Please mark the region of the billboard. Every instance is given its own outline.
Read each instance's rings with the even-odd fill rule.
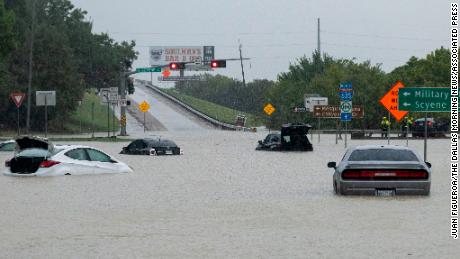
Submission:
[[[197,62],[208,61],[214,59],[214,46],[152,46],[149,48],[150,66],[162,66],[167,65],[172,62]]]

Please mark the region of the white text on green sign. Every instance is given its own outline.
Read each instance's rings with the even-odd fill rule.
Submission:
[[[145,68],[136,68],[136,73],[147,72],[161,72],[161,67],[150,67]]]
[[[398,109],[404,111],[415,111],[438,112],[450,112],[451,95],[450,88],[421,87],[417,88],[406,88],[408,87],[399,89],[398,98]]]

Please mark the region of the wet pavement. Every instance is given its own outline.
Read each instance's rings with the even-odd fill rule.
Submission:
[[[0,235],[2,239],[0,246],[0,258],[283,258],[454,258],[458,251],[458,242],[450,239],[450,173],[449,140],[437,139],[428,141],[428,159],[433,165],[431,196],[425,197],[350,197],[333,195],[332,170],[326,167],[327,161],[339,161],[344,153],[343,140],[336,145],[334,135],[322,135],[320,144],[315,134],[313,152],[295,153],[254,151],[258,140],[263,138],[266,133],[197,130],[193,131],[179,131],[151,132],[147,134],[162,135],[175,141],[186,153],[181,156],[154,157],[121,155],[117,154],[126,143],[81,142],[102,149],[132,166],[135,170],[134,174],[45,177],[12,177],[0,176]],[[348,146],[364,144],[386,144],[386,140],[352,140],[348,139]],[[423,154],[423,140],[411,140],[409,144]],[[0,152],[0,162],[6,160],[12,154]],[[395,140],[390,143],[405,145],[405,140]]]
[[[161,123],[161,127],[171,131],[200,130],[204,128],[209,128],[209,126],[205,126],[203,122],[201,122],[193,116],[186,112],[182,111],[176,105],[172,105],[170,101],[158,94],[144,86],[136,83],[136,89],[133,95],[129,96],[133,101],[139,104],[145,101],[151,106],[148,112],[155,120]]]

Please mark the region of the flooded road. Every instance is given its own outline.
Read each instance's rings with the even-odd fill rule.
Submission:
[[[198,121],[196,118],[185,112],[180,110],[180,108],[176,107],[178,105],[173,105],[170,101],[158,94],[143,85],[137,84],[135,93],[129,97],[135,102],[139,104],[145,101],[150,104],[150,110],[149,108],[148,113],[161,123],[167,130],[173,131],[177,131],[200,130],[204,128],[210,128],[204,126],[202,122]]]
[[[458,241],[450,240],[450,173],[449,140],[429,140],[428,160],[433,166],[431,195],[427,197],[350,197],[333,195],[332,170],[326,167],[327,161],[339,161],[344,153],[343,141],[336,145],[334,135],[323,135],[319,144],[315,135],[313,152],[299,153],[286,153],[255,151],[257,140],[262,139],[266,133],[215,131],[161,132],[163,136],[173,139],[186,153],[182,156],[156,157],[118,155],[125,143],[82,143],[100,148],[134,167],[134,174],[19,178],[0,176],[0,235],[2,239],[0,246],[0,258],[254,258],[454,258],[458,251]],[[348,140],[349,146],[364,144],[386,144],[386,140]],[[414,140],[409,143],[423,155],[423,140]],[[11,154],[1,153],[0,162],[6,160]],[[404,140],[392,144],[406,144]]]

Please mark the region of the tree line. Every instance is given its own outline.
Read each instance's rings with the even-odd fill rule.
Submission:
[[[116,42],[105,33],[92,33],[92,22],[86,18],[87,12],[74,6],[70,0],[0,0],[0,115],[0,127],[7,128],[14,128],[16,124],[16,107],[9,97],[11,92],[20,92],[27,93],[29,57],[32,41],[33,43],[32,70],[31,129],[41,129],[43,125],[43,110],[35,108],[35,90],[56,90],[56,107],[49,110],[50,127],[56,130],[62,129],[70,114],[75,111],[86,90],[90,88],[97,88],[118,86],[120,81],[119,74],[122,69],[129,69],[137,54],[134,50],[135,42]],[[26,100],[20,108],[21,118],[25,118],[27,109]],[[21,119],[21,126],[24,126],[25,119]]]
[[[387,116],[388,112],[378,101],[391,87],[398,80],[404,83],[406,87],[450,87],[450,53],[448,49],[442,47],[430,53],[424,58],[419,59],[415,57],[410,58],[407,63],[386,74],[381,68],[381,64],[372,65],[370,61],[358,62],[353,59],[337,59],[326,54],[312,53],[311,57],[303,56],[290,65],[288,72],[280,73],[276,81],[266,80],[255,80],[244,86],[240,80],[220,75],[214,76],[207,74],[205,81],[190,82],[185,84],[176,84],[175,88],[182,93],[213,102],[229,107],[254,114],[265,120],[265,124],[277,127],[283,123],[297,121],[317,123],[311,114],[293,112],[292,107],[304,107],[304,94],[318,94],[324,97],[328,97],[329,104],[339,105],[340,101],[338,91],[341,82],[352,82],[354,94],[352,100],[354,105],[360,105],[364,106],[365,115],[363,119],[354,119],[350,125],[354,128],[379,128],[382,116]],[[264,114],[263,108],[268,102],[276,107],[276,111],[270,118]],[[336,120],[326,120],[320,124],[329,127],[335,127]],[[448,113],[437,113],[428,115],[441,117],[448,121]],[[425,113],[412,113],[412,117],[422,117]],[[394,122],[392,126],[397,126]]]

